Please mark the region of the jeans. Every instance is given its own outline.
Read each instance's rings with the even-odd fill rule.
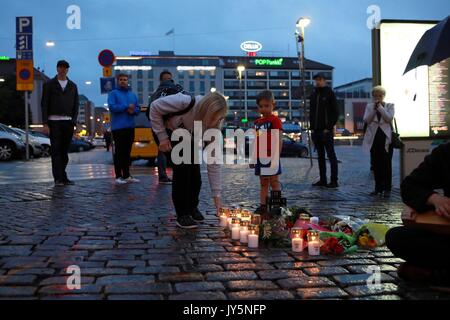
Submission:
[[[130,173],[129,169],[131,162],[131,158],[130,158],[132,147],[134,140],[134,128],[126,128],[112,131],[115,147],[114,158],[113,156],[115,171],[116,179],[121,178],[126,179],[130,177]]]
[[[325,150],[330,161],[331,169],[331,182],[338,182],[338,162],[335,151],[334,146],[334,135],[332,132],[314,131],[312,134],[312,140],[316,148],[318,156],[318,161],[320,173],[320,182],[327,182],[326,163],[325,154]]]
[[[50,149],[52,164],[52,171],[53,177],[55,182],[63,182],[68,180],[66,169],[69,159],[68,154],[73,136],[74,128],[72,121],[50,121],[48,122],[51,146]]]
[[[389,147],[389,152],[386,151],[385,146],[386,140],[387,138],[383,131],[378,127],[371,150],[371,157],[373,165],[375,182],[375,192],[381,192],[385,191],[390,192],[392,188],[392,164],[393,148],[391,144]]]

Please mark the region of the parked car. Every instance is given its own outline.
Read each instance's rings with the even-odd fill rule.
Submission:
[[[283,137],[283,146],[281,154],[282,157],[289,157],[289,156],[305,158],[309,156],[309,150],[307,146],[300,142],[298,142],[291,138],[285,135]]]
[[[106,143],[103,137],[94,137],[91,141],[95,147],[102,147],[106,148]]]
[[[4,130],[1,126],[0,128],[0,161],[7,161],[11,160],[15,158],[23,158],[25,154],[26,146],[22,139],[17,135]]]
[[[33,131],[30,131],[30,135],[39,143],[42,149],[42,153],[41,156],[44,157],[49,157],[50,155],[50,145],[51,145],[49,137],[43,134],[37,134]],[[12,128],[13,130],[18,131],[24,136],[25,135],[25,131],[21,129],[17,128]]]
[[[43,149],[40,143],[30,134],[29,135],[29,153],[31,157],[41,157],[43,153]],[[6,131],[17,135],[20,136],[21,140],[26,141],[26,135],[25,131],[22,130],[17,128],[11,128],[3,124],[0,124],[1,128]]]
[[[72,140],[69,150],[69,152],[79,152],[88,151],[96,147],[91,143],[88,141],[82,139],[78,139],[74,137]]]

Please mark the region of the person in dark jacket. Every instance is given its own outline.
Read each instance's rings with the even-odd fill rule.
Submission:
[[[438,234],[421,228],[417,226],[404,226],[390,229],[386,236],[386,243],[389,249],[397,256],[406,261],[398,270],[399,277],[407,281],[424,282],[439,285],[450,285],[450,236]],[[407,177],[403,181],[401,185],[401,193],[404,203],[419,213],[433,210],[440,216],[450,219],[450,143],[446,143],[434,149],[432,153],[425,158],[424,162]],[[435,191],[443,188],[443,196]]]
[[[57,76],[44,83],[41,104],[44,127],[44,133],[50,136],[51,146],[52,171],[54,179],[55,186],[73,185],[74,183],[67,178],[66,168],[69,160],[68,153],[71,143],[77,119],[79,106],[79,98],[77,86],[67,76],[70,66],[67,61],[62,60],[57,62]]]
[[[338,119],[338,110],[336,97],[332,89],[328,86],[324,75],[320,73],[314,76],[316,87],[310,98],[310,127],[312,131],[312,140],[317,150],[320,175],[320,180],[312,185],[314,186],[333,188],[338,188],[338,162],[334,148],[334,128]],[[331,168],[331,181],[328,185],[327,181],[325,150],[330,160]]]

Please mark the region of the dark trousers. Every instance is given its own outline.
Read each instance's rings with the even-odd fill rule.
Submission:
[[[371,150],[371,158],[373,162],[374,175],[375,179],[375,191],[380,192],[387,191],[391,191],[392,185],[392,163],[393,149],[391,144],[389,147],[389,152],[386,151],[385,146],[386,140],[387,138],[383,131],[378,127]]]
[[[105,139],[106,147],[108,153],[111,146],[111,138],[107,138],[109,139]]]
[[[318,161],[320,173],[320,181],[327,182],[326,164],[325,151],[330,161],[331,169],[331,182],[338,182],[338,162],[335,151],[334,146],[334,136],[333,132],[324,133],[323,131],[314,131],[312,134],[312,139],[318,154]]]
[[[202,182],[201,178],[200,165],[198,164],[194,164],[194,143],[192,138],[191,149],[191,164],[173,164],[172,198],[177,216],[184,216],[191,215],[197,208],[199,203],[199,199]],[[180,142],[172,142],[173,147]],[[179,155],[182,156],[182,151]]]
[[[74,130],[74,126],[72,121],[49,121],[48,124],[50,132],[49,131],[51,145],[50,149],[52,164],[52,172],[55,182],[62,182],[68,180],[66,169],[69,159],[68,154],[72,139]]]
[[[126,128],[124,129],[114,130],[112,131],[115,148],[114,157],[113,156],[116,178],[121,178],[126,179],[130,177],[130,173],[129,169],[131,162],[130,158],[132,147],[134,140],[134,128]]]
[[[158,173],[159,179],[167,178],[167,174],[166,171],[167,167],[167,163],[166,154],[160,151],[158,153],[157,159]]]
[[[403,226],[389,230],[386,236],[386,245],[392,252],[396,256],[415,266],[423,268],[427,268],[446,269],[450,272],[450,236],[444,235],[440,235],[424,229],[412,226]]]

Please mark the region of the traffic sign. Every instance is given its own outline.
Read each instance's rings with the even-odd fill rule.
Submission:
[[[34,70],[33,61],[31,60],[16,60],[16,87],[17,91],[33,91],[34,87]]]
[[[103,78],[100,78],[101,95],[102,94],[108,94],[108,93],[116,88],[116,84],[115,79],[114,77],[107,77]]]
[[[112,67],[104,67],[103,70],[103,77],[112,77]]]
[[[16,58],[19,60],[33,60],[33,39],[32,41],[33,33],[33,21],[32,17],[16,17]]]
[[[115,57],[114,53],[110,50],[104,49],[106,50],[101,51],[98,57],[98,60],[101,66],[105,67],[109,67],[113,65],[115,61]]]

